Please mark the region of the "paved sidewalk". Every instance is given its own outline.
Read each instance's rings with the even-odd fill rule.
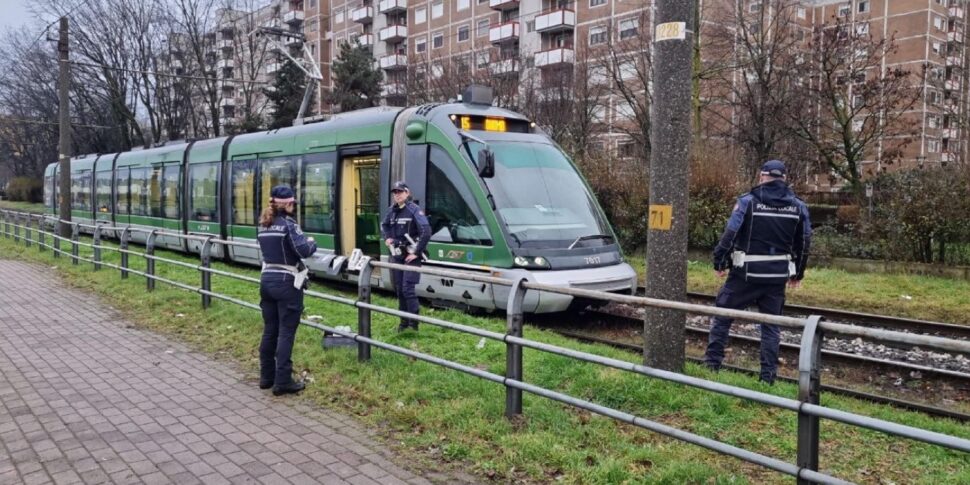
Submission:
[[[275,398],[226,364],[217,362],[155,334],[131,328],[118,314],[90,295],[67,287],[41,266],[0,259],[0,484],[83,483],[345,483],[360,484],[431,483],[391,463],[390,456],[348,417]],[[437,476],[436,481],[462,481]]]

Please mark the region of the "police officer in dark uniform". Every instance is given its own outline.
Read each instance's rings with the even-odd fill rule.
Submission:
[[[409,200],[410,194],[408,186],[402,181],[394,182],[391,190],[393,203],[381,224],[381,230],[386,244],[392,253],[391,262],[394,263],[420,267],[424,252],[431,235],[431,228],[427,218],[418,205]],[[419,314],[420,308],[415,289],[421,275],[417,272],[392,270],[392,277],[399,302],[399,309],[410,313]],[[402,331],[408,328],[418,329],[418,322],[402,318],[398,330]]]
[[[760,184],[738,199],[722,236],[713,254],[715,272],[722,278],[729,269],[729,275],[716,300],[717,308],[744,309],[756,303],[761,313],[780,315],[785,299],[785,287],[798,288],[804,275],[811,238],[811,225],[806,204],[795,195],[786,182],[786,171],[783,161],[771,160],[763,165],[760,175]],[[761,324],[760,380],[772,384],[776,378],[780,333],[777,325]],[[720,368],[733,319],[714,316],[704,363],[714,371]]]
[[[295,335],[303,309],[303,292],[306,287],[307,270],[301,259],[310,256],[318,249],[313,239],[305,236],[293,218],[295,203],[294,192],[289,186],[279,185],[272,188],[269,204],[260,215],[257,237],[263,260],[260,289],[260,305],[264,321],[264,331],[259,349],[260,361],[260,389],[272,388],[274,396],[302,391],[305,384],[293,380],[291,355]]]

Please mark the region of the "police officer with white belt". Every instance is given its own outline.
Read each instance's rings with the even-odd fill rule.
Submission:
[[[260,289],[260,305],[264,322],[264,331],[259,349],[260,363],[260,389],[272,389],[273,395],[296,393],[304,389],[304,383],[293,381],[291,355],[296,332],[303,309],[303,298],[308,270],[301,260],[312,255],[318,249],[313,239],[305,236],[296,222],[292,217],[296,203],[293,190],[287,185],[279,185],[272,188],[270,202],[260,215],[257,238],[263,260]]]
[[[796,196],[786,182],[786,171],[783,161],[771,160],[763,165],[760,175],[760,184],[739,198],[728,221],[727,226],[713,254],[715,272],[722,278],[729,269],[729,276],[716,298],[716,307],[735,309],[744,309],[756,303],[760,312],[770,314],[781,314],[785,299],[785,286],[797,288],[804,276],[811,239],[811,227],[807,205]],[[776,378],[780,335],[778,326],[761,323],[760,380],[772,384]],[[721,367],[733,318],[714,316],[704,363],[714,371]]]
[[[409,199],[410,195],[409,187],[402,181],[394,182],[391,190],[393,203],[381,224],[381,229],[385,242],[391,253],[391,263],[420,267],[426,247],[431,237],[431,228],[427,218],[418,205]],[[399,301],[399,309],[408,313],[419,314],[420,308],[415,288],[421,277],[419,272],[392,270],[392,278]],[[398,331],[402,331],[408,328],[418,329],[418,321],[402,318]]]

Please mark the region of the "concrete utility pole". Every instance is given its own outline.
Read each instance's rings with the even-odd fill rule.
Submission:
[[[655,10],[652,75],[654,89],[651,118],[650,203],[646,266],[646,297],[683,301],[686,295],[688,172],[690,148],[692,139],[691,116],[693,33],[688,29],[693,27],[693,2],[681,0],[657,0]],[[672,371],[682,371],[685,357],[685,316],[683,312],[648,307],[644,323],[644,363],[649,366]]]
[[[59,70],[59,176],[60,197],[58,201],[59,209],[59,218],[63,221],[71,221],[71,130],[69,106],[70,69],[69,58],[68,17],[61,17],[60,22],[58,46]],[[62,222],[59,226],[59,236],[64,237],[71,237],[71,229],[69,224]]]

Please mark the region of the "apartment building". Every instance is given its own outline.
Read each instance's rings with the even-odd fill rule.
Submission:
[[[968,104],[966,67],[967,59],[967,21],[964,0],[811,0],[808,21],[813,25],[819,25],[839,19],[852,25],[858,30],[867,32],[875,38],[894,38],[897,49],[889,53],[884,60],[885,69],[896,67],[918,73],[926,66],[926,79],[919,88],[923,91],[922,99],[905,116],[906,122],[919,127],[918,135],[905,144],[901,161],[896,167],[944,166],[950,163],[967,161],[967,108]],[[891,139],[881,141],[865,163],[864,171],[871,173],[888,169],[878,161],[878,151],[888,144],[897,143]]]

